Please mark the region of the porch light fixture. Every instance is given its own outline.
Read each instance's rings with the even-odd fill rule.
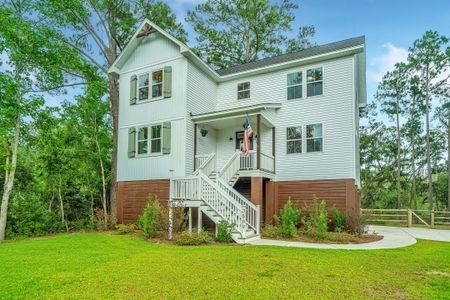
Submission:
[[[209,130],[203,129],[201,129],[200,132],[203,138],[204,137],[207,135],[208,131]]]

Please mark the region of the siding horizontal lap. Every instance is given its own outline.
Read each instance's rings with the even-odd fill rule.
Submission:
[[[118,193],[119,199],[118,203],[120,204],[119,210],[122,214],[118,216],[118,223],[136,223],[139,215],[141,215],[147,204],[150,195],[158,199],[163,204],[169,200],[169,187],[170,183],[169,179],[161,179],[159,180],[124,181],[118,183]]]

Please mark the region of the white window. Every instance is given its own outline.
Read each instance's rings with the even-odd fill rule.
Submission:
[[[160,153],[162,144],[161,125],[153,125],[155,126],[151,126],[151,153]]]
[[[302,98],[302,72],[295,72],[297,73],[292,73],[287,75],[287,99],[289,100],[293,99]]]
[[[142,127],[138,129],[137,142],[137,150],[138,148],[137,154],[140,155],[144,155],[148,153],[148,141],[149,143],[148,136],[148,127]]]
[[[302,153],[302,128],[303,127],[300,126],[296,127],[288,127],[287,130],[287,154],[298,153]]]
[[[149,96],[149,74],[147,73],[145,74],[143,74],[139,75],[138,87],[139,91],[139,101],[141,101],[148,100]]]
[[[307,152],[319,152],[323,151],[323,128],[322,124],[314,124],[312,125],[307,125],[306,128],[306,134]]]
[[[157,70],[159,71],[154,71],[152,74],[152,98],[157,98],[162,97],[163,93],[163,70]]]
[[[319,68],[308,69],[307,72],[307,96],[309,97],[311,96],[322,95],[323,91],[323,72],[322,67],[317,67]]]
[[[237,87],[238,99],[243,99],[250,98],[250,82],[245,82],[243,83],[239,83]]]

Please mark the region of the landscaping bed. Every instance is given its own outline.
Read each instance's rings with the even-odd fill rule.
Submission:
[[[281,236],[272,236],[265,234],[263,230],[262,237],[264,238],[278,240],[292,241],[312,243],[337,244],[360,244],[373,242],[378,241],[383,239],[382,235],[373,234],[369,234],[355,235],[347,233],[339,232],[328,232],[326,236],[323,240],[318,240],[310,236],[300,232],[294,237],[290,238],[285,238]]]

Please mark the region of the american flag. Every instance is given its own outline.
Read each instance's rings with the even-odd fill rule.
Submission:
[[[243,148],[242,150],[246,157],[248,156],[249,152],[251,149],[250,138],[253,132],[249,122],[248,115],[247,113],[246,118],[245,124],[244,139]]]

